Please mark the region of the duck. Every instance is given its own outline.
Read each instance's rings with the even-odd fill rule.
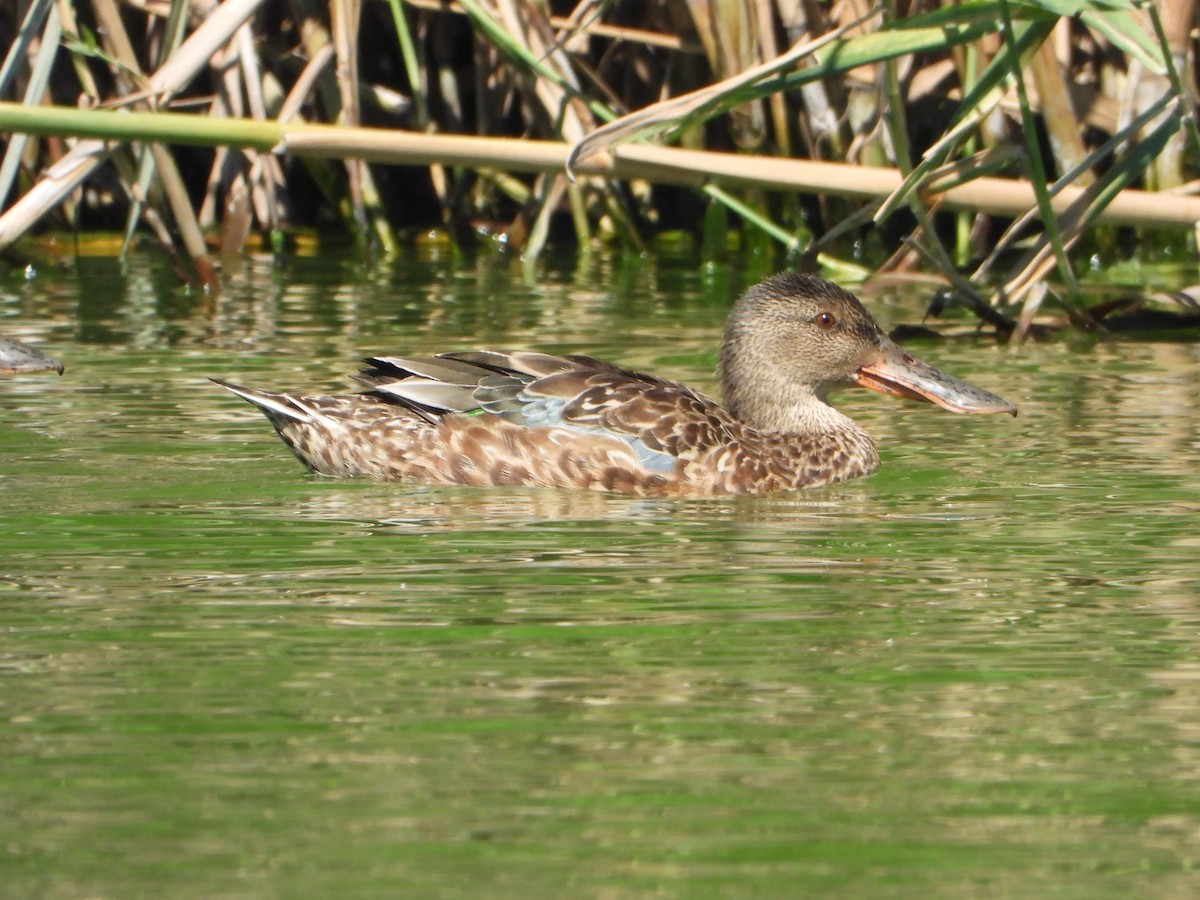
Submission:
[[[14,339],[0,335],[0,374],[10,374],[30,372],[54,371],[61,375],[65,371],[62,363],[39,350]]]
[[[365,389],[353,394],[309,395],[254,389],[216,378],[212,381],[261,409],[287,446],[310,471],[323,475],[439,485],[513,486],[595,490],[643,496],[707,496],[757,494],[817,487],[868,475],[881,465],[875,443],[863,428],[827,402],[831,391],[852,385],[937,406],[959,414],[1018,413],[1011,402],[921,362],[889,339],[854,294],[816,275],[785,271],[746,289],[728,314],[718,365],[724,405],[686,385],[587,356],[506,350],[468,350],[427,355],[367,357],[356,379]]]

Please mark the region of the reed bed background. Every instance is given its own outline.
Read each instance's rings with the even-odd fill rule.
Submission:
[[[938,274],[985,320],[1006,334],[1023,334],[1048,298],[1085,326],[1105,314],[1079,300],[1077,270],[1097,259],[1160,252],[1194,253],[1200,206],[1192,179],[1200,143],[1195,121],[1194,0],[1119,2],[818,3],[801,0],[454,0],[222,0],[27,0],[0,8],[0,44],[10,48],[0,68],[0,127],[7,139],[0,167],[0,249],[36,227],[123,228],[128,242],[151,232],[193,278],[214,286],[219,259],[260,240],[280,252],[297,229],[335,229],[384,254],[436,226],[459,242],[490,241],[531,261],[553,243],[616,243],[644,252],[665,235],[686,235],[706,259],[720,258],[732,246],[787,251],[795,265],[873,272],[920,268]]]

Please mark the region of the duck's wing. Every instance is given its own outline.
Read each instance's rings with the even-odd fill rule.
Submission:
[[[451,353],[430,357],[372,357],[367,360],[370,367],[358,375],[375,396],[401,404],[429,417],[454,412],[470,415],[485,412],[525,427],[560,427],[593,434],[602,433],[617,437],[634,447],[647,466],[665,468],[677,459],[688,459],[731,440],[732,418],[716,402],[684,385],[585,356],[555,356],[537,353],[483,350]]]

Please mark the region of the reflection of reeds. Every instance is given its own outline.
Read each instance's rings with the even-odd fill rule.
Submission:
[[[910,245],[968,291],[985,278],[1002,280],[991,305],[1024,303],[1028,319],[1053,268],[1072,294],[1071,250],[1099,222],[1194,226],[1197,202],[1176,193],[1140,194],[1130,188],[1184,189],[1186,135],[1197,136],[1182,75],[1195,2],[1168,0],[1158,5],[970,2],[902,17],[888,5],[659,0],[639,6],[580,3],[559,17],[531,0],[391,0],[386,3],[226,0],[200,18],[184,3],[119,6],[115,0],[31,0],[24,20],[0,25],[12,46],[0,71],[0,97],[22,102],[0,106],[0,129],[44,136],[40,144],[12,136],[0,165],[0,193],[24,192],[0,218],[0,247],[60,203],[70,217],[95,215],[78,191],[111,160],[129,233],[143,219],[204,280],[214,280],[203,234],[220,230],[222,252],[238,252],[253,231],[278,237],[286,226],[333,216],[387,252],[395,245],[395,224],[499,230],[509,246],[536,257],[563,221],[580,244],[608,236],[640,248],[649,230],[707,224],[707,246],[718,247],[725,217],[704,216],[705,207],[722,208],[793,249],[836,250],[833,237],[883,223],[894,250],[898,210],[916,213]],[[964,282],[950,261],[982,258],[1002,234],[992,218],[1015,221],[1000,248],[1032,241],[1022,255],[994,253]],[[706,155],[646,145],[647,137],[664,135]],[[578,182],[568,182],[563,167],[568,146]],[[167,144],[218,148],[205,152],[163,149]],[[852,164],[844,177],[820,163]],[[44,173],[30,185],[19,180],[21,171]],[[168,108],[191,110],[190,117],[161,115]],[[383,171],[377,162],[420,167]],[[64,146],[62,136],[92,138]]]

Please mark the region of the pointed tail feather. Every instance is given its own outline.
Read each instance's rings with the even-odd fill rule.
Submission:
[[[215,378],[209,377],[210,381],[228,390],[256,406],[270,418],[277,416],[300,423],[310,423],[320,417],[319,413],[306,404],[300,399],[284,393],[265,391],[247,388]]]

